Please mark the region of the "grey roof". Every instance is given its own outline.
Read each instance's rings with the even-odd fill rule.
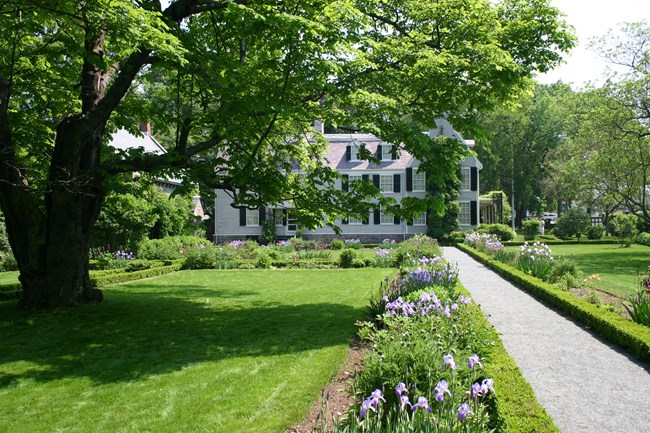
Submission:
[[[126,150],[138,148],[142,148],[145,153],[163,154],[167,152],[162,145],[150,135],[140,131],[137,136],[124,129],[119,129],[118,131],[112,134],[111,139],[108,143],[108,145],[120,150]]]
[[[413,165],[415,158],[410,154],[404,150],[400,151],[398,159],[390,161],[381,161],[380,164],[364,160],[358,161],[346,161],[346,150],[347,146],[353,143],[363,145],[370,153],[375,154],[379,144],[392,144],[383,141],[374,135],[368,134],[324,134],[330,145],[325,157],[330,168],[338,170],[371,170],[375,169],[382,170],[403,170],[408,167]]]

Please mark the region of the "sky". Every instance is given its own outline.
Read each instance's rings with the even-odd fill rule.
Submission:
[[[602,83],[607,64],[598,54],[588,49],[589,40],[594,37],[599,37],[605,35],[609,29],[616,29],[621,22],[650,21],[650,0],[551,0],[551,4],[565,13],[567,22],[574,27],[578,38],[578,44],[569,55],[565,57],[566,63],[551,71],[538,77],[539,82],[547,84],[553,83],[559,80],[579,87],[589,82],[596,84]]]

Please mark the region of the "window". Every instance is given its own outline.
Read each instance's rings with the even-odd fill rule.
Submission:
[[[392,175],[381,175],[380,178],[380,188],[382,192],[386,193],[390,193],[394,192],[394,176]]]
[[[420,215],[416,217],[413,218],[413,225],[426,225],[426,212],[425,212]]]
[[[395,219],[394,216],[386,213],[382,210],[380,214],[380,224],[391,224],[391,225],[395,223]]]
[[[460,188],[458,188],[462,191],[469,191],[471,186],[471,181],[470,168],[468,167],[461,167],[461,181]]]
[[[419,170],[413,174],[412,186],[412,190],[415,191],[424,191],[427,189],[425,188],[426,182],[426,175],[424,171],[419,172]]]
[[[362,175],[349,175],[348,180],[348,184],[352,184],[354,182],[361,181],[362,179]]]
[[[389,144],[382,144],[381,147],[382,152],[381,155],[381,160],[386,161],[393,160],[393,153],[392,155],[393,149],[393,145]]]
[[[460,211],[458,217],[459,223],[462,225],[470,225],[471,221],[470,207],[470,203],[468,202],[459,202],[460,207]]]
[[[348,222],[350,224],[355,224],[360,225],[358,224],[363,224],[363,220],[355,217],[350,216]]]
[[[247,207],[246,212],[246,226],[259,226],[259,210],[257,209],[248,209]]]
[[[275,223],[278,227],[283,225],[284,217],[284,209],[278,208],[277,208],[273,210],[273,216]]]
[[[358,156],[360,148],[359,144],[353,141],[350,145],[350,161],[357,161],[359,160]]]

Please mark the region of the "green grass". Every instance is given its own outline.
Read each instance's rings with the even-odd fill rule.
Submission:
[[[371,292],[390,271],[383,269],[343,270],[187,271],[105,288],[105,303],[80,308],[32,313],[16,311],[14,302],[0,302],[0,424],[3,432],[241,432],[283,432],[303,417],[323,386],[337,370],[356,331],[354,322],[365,317],[364,308]]]
[[[647,269],[650,264],[650,247],[635,244],[628,248],[622,248],[614,244],[599,245],[594,243],[587,245],[555,245],[551,246],[554,257],[571,256],[587,277],[593,274],[600,274],[601,281],[595,281],[595,287],[617,296],[626,298],[627,294],[638,287],[640,279],[647,275]]]
[[[17,283],[20,281],[18,280],[19,272],[17,271],[12,271],[10,272],[0,272],[0,284],[10,284]]]

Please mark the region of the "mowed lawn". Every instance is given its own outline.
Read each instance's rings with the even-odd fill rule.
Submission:
[[[157,432],[284,432],[286,428],[299,422],[319,395],[319,391],[339,368],[356,331],[355,320],[365,319],[365,307],[372,292],[392,270],[371,268],[354,270],[311,270],[183,271],[156,278],[105,288],[105,302],[100,305],[33,313],[17,311],[14,302],[0,302],[0,429],[3,433],[44,432]]]
[[[19,278],[19,272],[15,271],[12,271],[8,272],[0,272],[0,284],[11,284],[18,283],[19,281],[18,276]]]
[[[635,244],[628,248],[623,248],[613,244],[598,245],[588,244],[580,245],[552,245],[551,247],[554,257],[571,256],[581,270],[585,273],[585,278],[598,273],[602,281],[594,281],[595,287],[620,297],[625,297],[633,290],[637,288],[641,279],[648,276],[647,270],[650,265],[650,247]]]

